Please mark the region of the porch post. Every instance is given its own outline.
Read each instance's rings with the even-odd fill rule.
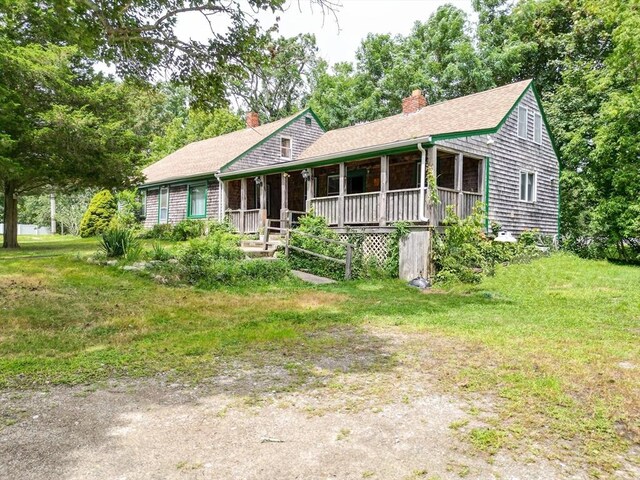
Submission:
[[[228,195],[226,186],[226,182],[219,180],[220,195],[220,199],[219,212],[218,218],[220,222],[224,221],[226,209],[228,204]]]
[[[463,183],[463,154],[459,152],[456,156],[455,177],[455,188],[457,191],[457,200],[456,211],[458,216],[462,218],[463,210],[463,195],[462,191]]]
[[[247,209],[247,178],[241,178],[241,190],[240,221],[240,225],[241,233],[245,233],[245,213]]]
[[[267,223],[267,190],[266,175],[259,176],[261,180],[260,193],[260,210],[261,226],[265,227]]]
[[[430,171],[435,179],[437,184],[437,148],[438,147],[434,146],[428,149],[427,163],[427,170],[426,175]],[[429,220],[432,225],[437,226],[436,214],[437,210],[437,206],[433,204],[430,199],[432,186],[428,185],[429,193],[425,198],[427,205],[426,211],[429,212]],[[433,186],[436,190],[436,194],[438,194],[437,189],[437,185]]]
[[[280,213],[281,223],[280,228],[290,228],[286,225],[288,214],[288,186],[289,174],[284,171],[281,175],[281,209]]]
[[[387,200],[386,202],[388,186],[389,158],[385,154],[381,158],[380,181],[379,206],[379,226],[385,226],[387,222]]]
[[[311,201],[314,197],[315,194],[314,187],[315,182],[313,174],[313,167],[308,170],[310,171],[310,175],[308,179],[306,180],[307,182],[306,186],[307,190],[306,211],[308,213],[311,209]]]
[[[346,164],[343,162],[339,164],[339,186],[338,209],[338,227],[344,227],[345,207],[345,196],[347,188]]]

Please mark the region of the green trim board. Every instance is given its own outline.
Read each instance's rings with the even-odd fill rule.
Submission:
[[[197,183],[195,184],[188,184],[187,189],[187,219],[202,219],[207,217],[208,190],[208,183]],[[204,213],[201,215],[196,215],[192,214],[191,191],[192,187],[201,187],[203,186],[205,187],[204,194]]]
[[[490,157],[485,157],[485,193],[485,206],[484,204],[485,210],[485,229],[486,233],[489,233],[490,224],[489,221],[489,214],[490,192],[490,184],[489,180],[490,172]]]
[[[250,153],[258,148],[281,132],[283,130],[287,128],[304,116],[310,114],[316,121],[322,130],[326,133],[326,130],[313,111],[309,107],[299,112],[295,117],[294,117],[286,123],[242,153],[220,168],[220,172],[223,172]]]
[[[145,189],[146,190],[152,190],[157,189],[161,187],[168,186],[177,186],[188,185],[195,182],[208,180],[213,181],[218,181],[214,174],[208,173],[206,174],[193,176],[191,177],[185,177],[177,178],[173,180],[169,180],[147,184],[144,184],[138,187],[139,190]]]

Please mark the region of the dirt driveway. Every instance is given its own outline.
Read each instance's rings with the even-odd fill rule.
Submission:
[[[340,356],[316,356],[306,365],[276,361],[268,355],[226,364],[220,375],[197,383],[172,383],[166,378],[138,380],[116,380],[94,385],[0,392],[0,479],[128,479],[423,479],[523,479],[586,478],[585,473],[540,458],[520,457],[507,451],[492,456],[475,448],[465,438],[465,432],[483,425],[493,408],[492,400],[471,397],[457,397],[443,389],[438,381],[438,349],[451,346],[432,341],[426,349],[425,337],[387,331],[367,333],[372,341]],[[424,346],[419,349],[406,349],[411,344]]]

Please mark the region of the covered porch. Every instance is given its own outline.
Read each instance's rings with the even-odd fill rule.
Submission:
[[[325,217],[329,225],[336,228],[352,227],[385,227],[399,221],[406,221],[421,225],[441,225],[447,206],[454,205],[457,214],[462,217],[470,216],[476,204],[484,199],[485,160],[463,152],[457,152],[433,146],[428,150],[424,167],[425,172],[433,172],[440,203],[431,203],[427,178],[421,183],[422,165],[421,152],[415,151],[306,168],[271,174],[224,181],[222,199],[226,216],[240,233],[256,233],[270,220],[287,229],[301,215],[312,210],[317,215]]]

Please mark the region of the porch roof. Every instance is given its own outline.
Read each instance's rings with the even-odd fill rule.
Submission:
[[[290,122],[305,113],[306,109],[291,116],[253,128],[248,128],[208,139],[191,143],[147,167],[143,171],[145,178],[145,185],[150,185],[210,174],[214,174],[231,161],[245,154],[267,138],[286,126]]]
[[[378,147],[383,150],[408,141],[440,136],[469,133],[476,134],[483,132],[490,133],[500,127],[502,123],[531,84],[531,79],[427,106],[415,113],[397,115],[370,122],[326,132],[300,155],[297,160],[310,162],[322,158],[339,158],[356,151]]]

